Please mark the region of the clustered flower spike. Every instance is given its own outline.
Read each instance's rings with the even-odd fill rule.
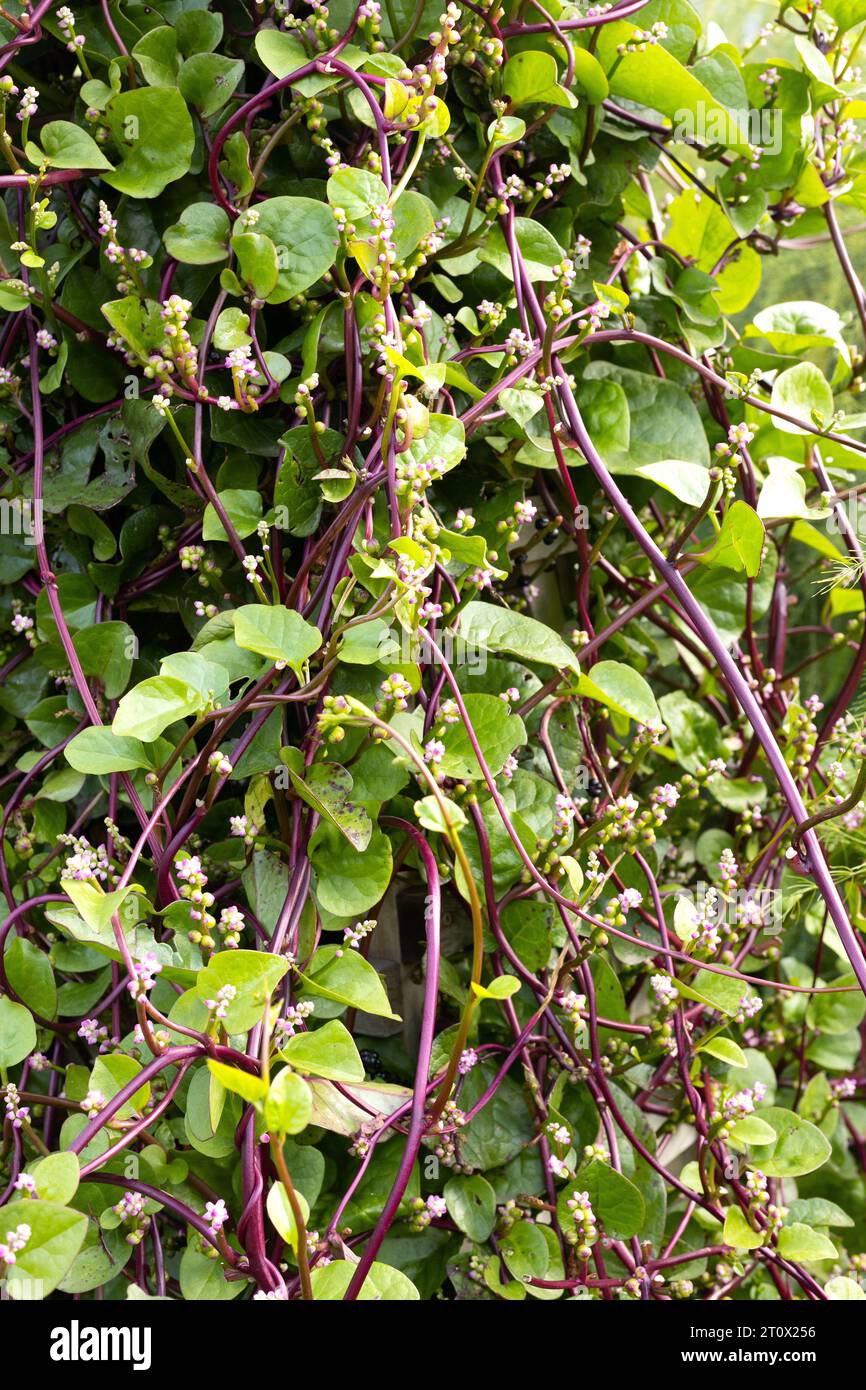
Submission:
[[[0,1243],[0,1265],[11,1266],[16,1264],[18,1255],[24,1251],[30,1241],[32,1234],[31,1226],[25,1222],[21,1222],[12,1230],[8,1231],[5,1237]]]
[[[67,41],[66,47],[71,52],[76,52],[85,46],[86,39],[84,35],[76,33],[75,26],[75,15],[68,6],[61,6],[56,13],[57,22],[63,35]]]
[[[85,837],[61,837],[61,842],[66,842],[74,851],[66,857],[63,869],[63,878],[81,881],[96,880],[105,884],[113,878],[113,872],[105,844],[93,847]]]
[[[189,931],[189,940],[207,950],[213,950],[215,943],[213,932],[216,926],[216,920],[211,911],[215,901],[214,894],[207,890],[208,876],[204,873],[200,857],[195,854],[179,857],[175,864],[175,871],[181,882],[180,897],[189,902],[189,920],[193,924]]]
[[[213,1235],[217,1235],[228,1222],[229,1216],[228,1208],[222,1198],[215,1201],[206,1201],[204,1211],[204,1216]]]
[[[19,1092],[13,1083],[7,1083],[4,1093],[6,1117],[13,1129],[18,1130],[29,1123],[30,1110],[29,1106],[21,1105]]]
[[[133,962],[132,975],[127,987],[134,999],[140,999],[146,996],[155,986],[158,974],[162,971],[162,965],[154,952],[150,951],[144,954],[139,962]]]
[[[219,988],[216,992],[215,998],[205,1000],[205,1005],[215,1020],[223,1021],[227,1016],[229,1007],[238,994],[235,985],[228,983]]]

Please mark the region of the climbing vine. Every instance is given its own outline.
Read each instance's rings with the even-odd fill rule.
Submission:
[[[854,250],[866,210],[864,0],[788,2],[743,50],[685,0],[347,1],[61,5],[8,0],[0,12],[0,730],[0,1073],[6,1114],[0,1147],[0,1281],[10,1298],[273,1300],[863,1300],[866,1253],[863,883],[866,842],[864,292]],[[809,300],[772,303],[761,284],[770,257],[806,264],[830,253],[847,293],[843,311]]]

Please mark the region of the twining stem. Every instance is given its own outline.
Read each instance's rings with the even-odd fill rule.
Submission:
[[[307,1246],[307,1235],[304,1217],[285,1159],[281,1139],[275,1134],[271,1147],[271,1153],[280,1179],[286,1192],[292,1211],[295,1222],[297,1240],[296,1253],[303,1300],[313,1301],[313,1294]]]

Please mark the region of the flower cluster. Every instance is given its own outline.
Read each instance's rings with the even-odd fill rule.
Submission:
[[[13,1129],[19,1130],[29,1122],[30,1110],[28,1106],[21,1106],[19,1092],[12,1082],[5,1084],[4,1093],[6,1119],[11,1125]]]
[[[175,866],[177,875],[181,881],[180,896],[190,903],[189,918],[194,925],[189,932],[189,940],[209,950],[214,949],[215,941],[212,932],[216,925],[216,920],[210,911],[215,901],[214,895],[207,890],[208,876],[204,873],[200,858],[194,855],[188,855],[178,859]]]
[[[598,1227],[588,1191],[575,1191],[567,1200],[566,1205],[571,1214],[575,1230],[566,1229],[565,1239],[576,1247],[576,1253],[581,1260],[589,1260],[592,1255],[592,1247],[599,1237]]]
[[[214,1019],[221,1022],[226,1018],[231,1004],[238,994],[235,985],[227,984],[220,987],[216,992],[215,998],[205,1000],[205,1005]]]
[[[0,1242],[0,1264],[7,1266],[15,1265],[17,1261],[17,1256],[25,1250],[32,1236],[31,1226],[25,1222],[20,1222],[14,1229],[7,1232],[4,1240]]]

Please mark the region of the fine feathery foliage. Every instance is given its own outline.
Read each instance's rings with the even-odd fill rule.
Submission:
[[[866,94],[858,66],[866,0],[789,0],[744,52],[684,0],[492,0],[347,0],[267,6],[187,0],[67,7],[8,0],[0,13],[0,564],[3,926],[0,930],[0,1282],[9,1298],[357,1300],[863,1300],[866,1247],[864,672],[865,295],[854,253],[866,208]],[[835,305],[767,295],[768,272],[821,258]]]

